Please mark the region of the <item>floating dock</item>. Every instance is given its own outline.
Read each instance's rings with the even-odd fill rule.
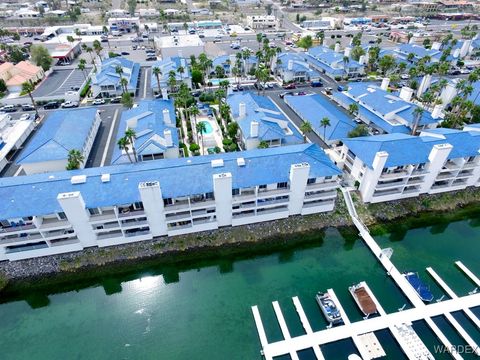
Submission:
[[[473,291],[462,297],[457,296],[432,268],[427,268],[428,272],[451,298],[446,300],[427,304],[423,302],[410,284],[390,260],[388,255],[381,249],[370,234],[367,228],[358,217],[349,193],[346,189],[341,188],[351,217],[365,243],[413,306],[409,309],[387,314],[369,287],[365,284],[367,291],[377,307],[379,316],[352,323],[349,319],[337,297],[332,289],[328,289],[328,293],[337,306],[344,321],[344,325],[313,332],[298,297],[292,299],[306,334],[292,338],[289,331],[279,305],[277,301],[273,302],[273,307],[285,340],[268,343],[266,335],[257,306],[251,307],[262,347],[262,353],[266,360],[271,360],[275,357],[289,354],[294,360],[298,359],[297,352],[310,348],[314,350],[317,359],[324,360],[320,345],[351,338],[362,358],[368,360],[377,357],[383,350],[373,332],[385,329],[389,329],[409,359],[430,360],[434,358],[410,325],[415,321],[424,320],[432,330],[454,359],[462,359],[453,346],[431,318],[437,316],[445,316],[460,335],[476,352],[479,357],[480,348],[450,313],[462,310],[480,329],[480,321],[469,309],[480,305],[480,293]],[[480,279],[459,261],[454,262],[472,282],[480,288]]]

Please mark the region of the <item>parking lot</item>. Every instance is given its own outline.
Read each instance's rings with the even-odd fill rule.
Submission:
[[[40,85],[33,93],[34,98],[42,97],[46,97],[57,96],[60,98],[64,96],[65,92],[70,91],[82,85],[85,79],[84,75],[82,71],[77,69],[55,69]],[[88,69],[86,72],[90,71]]]

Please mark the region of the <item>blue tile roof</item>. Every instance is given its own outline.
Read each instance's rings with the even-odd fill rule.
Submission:
[[[26,147],[21,153],[17,163],[21,164],[60,160],[64,160],[68,158],[68,152],[73,149],[82,151],[86,140],[94,122],[97,111],[94,107],[66,110],[58,110],[51,112]]]
[[[346,95],[350,97],[358,103],[362,107],[366,107],[378,116],[382,118],[393,114],[397,123],[407,122],[404,125],[412,126],[415,119],[414,111],[418,106],[412,103],[403,100],[393,94],[383,90],[379,86],[366,83],[349,83]],[[428,111],[424,111],[420,120],[419,124],[424,125],[437,123],[438,119],[433,119],[431,115]],[[384,119],[387,123],[388,123],[388,119]]]
[[[120,86],[120,75],[115,72],[116,66],[121,66],[123,69],[122,77],[128,80],[127,90],[131,92],[135,91],[137,87],[140,68],[139,64],[122,57],[116,57],[114,58],[110,58],[103,60],[98,73],[92,77],[92,85],[102,86],[111,85],[118,87]]]
[[[411,44],[401,44],[395,51],[400,54],[406,57],[411,53],[415,55],[414,61],[418,61],[427,56],[431,57],[431,61],[438,61],[439,57],[442,55],[442,51],[438,50],[431,49],[427,49],[421,45]]]
[[[305,57],[300,55],[296,53],[282,53],[278,55],[277,59],[280,60],[280,64],[277,65],[277,68],[284,71],[288,71],[288,65],[289,61],[293,62],[292,72],[297,73],[304,72],[308,74],[308,78],[319,78],[320,74],[319,72],[315,70],[310,68],[309,64],[305,58]]]
[[[324,128],[320,124],[323,117],[329,118],[330,122],[330,126],[327,126],[325,130],[325,134],[328,141],[333,141],[342,139],[347,137],[349,132],[357,126],[350,117],[333,104],[326,98],[318,93],[314,95],[300,96],[285,96],[285,100],[302,119],[311,123],[313,129],[322,139],[324,134]]]
[[[190,69],[188,67],[186,59],[176,56],[178,57],[167,57],[160,61],[154,62],[152,65],[152,69],[156,67],[160,68],[162,74],[160,77],[160,83],[161,87],[166,87],[168,83],[169,75],[170,71],[175,71],[175,77],[177,82],[181,82],[191,77]],[[151,81],[152,87],[158,87],[157,77],[154,75],[152,70],[151,77]],[[179,67],[183,67],[184,71],[182,74],[178,72]]]
[[[339,175],[341,173],[320,147],[314,144],[296,145],[195,157],[174,159],[156,160],[132,164],[128,164],[28,176],[4,178],[0,179],[0,197],[5,205],[0,208],[0,219],[28,216],[43,215],[62,211],[56,199],[58,193],[80,191],[87,207],[98,207],[129,204],[140,200],[138,184],[145,181],[159,181],[164,198],[172,198],[209,192],[213,191],[212,175],[224,172],[232,173],[233,188],[243,188],[258,185],[289,181],[290,164],[306,162],[310,164],[310,177],[319,177]],[[72,175],[87,175],[86,183],[73,185],[70,180]],[[215,159],[224,159],[224,166],[213,168],[210,162]],[[100,175],[110,173],[110,182],[102,183]],[[247,165],[239,167],[236,160],[240,157],[244,158]]]
[[[283,144],[297,144],[302,142],[303,138],[299,131],[291,123],[269,97],[258,95],[252,92],[238,93],[228,96],[227,101],[231,109],[232,113],[238,124],[245,138],[250,138],[250,124],[254,121],[259,122],[259,137],[260,141],[265,141],[281,139]],[[239,115],[239,103],[245,103],[246,107],[246,116],[242,119],[238,119]],[[285,121],[290,131],[289,135],[276,121]]]
[[[408,134],[412,132],[407,126],[403,125],[399,125],[395,126],[389,123],[379,116],[362,106],[359,106],[359,116],[368,120],[379,128],[388,133],[401,133]],[[345,104],[345,107],[347,107],[351,104],[357,102],[343,92],[333,92],[333,99],[334,99],[341,104]]]
[[[349,69],[361,69],[365,66],[352,59],[349,59],[349,62],[345,64],[343,63],[344,54],[336,52],[329,48],[324,46],[319,46],[309,49],[305,56],[309,62],[325,71],[326,73],[334,75],[341,75],[345,74],[344,66],[345,66]]]
[[[434,145],[447,143],[453,146],[453,147],[447,159],[454,159],[479,155],[480,145],[480,132],[472,131],[465,131],[439,128],[424,131],[420,136],[414,136],[403,134],[391,134],[354,138],[344,140],[344,144],[371,169],[377,152],[384,151],[390,154],[384,167],[389,167],[402,166],[410,164],[417,164],[429,162],[428,157]]]
[[[127,120],[137,117],[137,126],[133,129],[136,133],[135,148],[138,156],[153,154],[164,152],[167,148],[162,141],[164,137],[164,130],[170,129],[172,136],[173,147],[179,147],[179,142],[178,133],[176,127],[176,120],[174,102],[171,100],[143,100],[139,102],[137,106],[129,110],[123,111],[120,120],[115,145],[123,136],[127,128]],[[130,162],[127,155],[122,153],[118,146],[115,146],[112,157],[111,164],[118,164]],[[168,109],[170,114],[171,126],[164,123],[163,114],[163,109]]]

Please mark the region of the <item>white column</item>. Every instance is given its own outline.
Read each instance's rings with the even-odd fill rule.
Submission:
[[[79,240],[83,247],[93,246],[97,245],[96,236],[89,221],[90,219],[86,210],[86,206],[80,191],[64,193],[58,194],[57,199],[62,209],[73,228]]]
[[[232,177],[231,173],[222,173],[218,174],[213,174],[213,185],[216,208],[216,215],[218,226],[227,226],[232,224]]]
[[[478,186],[478,184],[480,177],[480,165],[477,160],[477,163],[474,169],[473,170],[473,174],[467,181],[467,186],[471,186],[473,185]],[[478,152],[480,155],[480,150]]]
[[[426,75],[424,75],[420,84],[417,91],[417,96],[422,96],[425,91],[430,87],[432,76],[428,74]]]
[[[154,181],[150,182],[141,182],[138,187],[141,199],[150,229],[151,232],[154,237],[168,234],[167,233],[167,228],[164,210],[164,205],[160,185],[158,181]]]
[[[307,163],[302,163],[298,164],[292,164],[290,168],[290,173],[289,177],[290,183],[290,192],[288,208],[290,215],[300,214],[303,207],[303,205],[308,177],[309,177],[310,165]]]
[[[444,144],[438,144],[434,145],[428,157],[429,161],[427,168],[428,172],[425,176],[424,182],[421,188],[421,193],[428,192],[434,183],[439,173],[446,161],[453,147],[451,144],[446,143]]]
[[[389,155],[386,151],[380,151],[382,152],[377,152],[372,165],[372,169],[368,167],[366,168],[365,173],[361,182],[359,189],[362,195],[363,202],[370,202],[371,200],[376,186],[382,173]]]

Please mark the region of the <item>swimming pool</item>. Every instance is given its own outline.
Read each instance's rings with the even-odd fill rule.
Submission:
[[[210,122],[208,121],[202,121],[199,123],[204,123],[205,125],[205,130],[204,134],[209,134],[213,132],[213,128]]]

